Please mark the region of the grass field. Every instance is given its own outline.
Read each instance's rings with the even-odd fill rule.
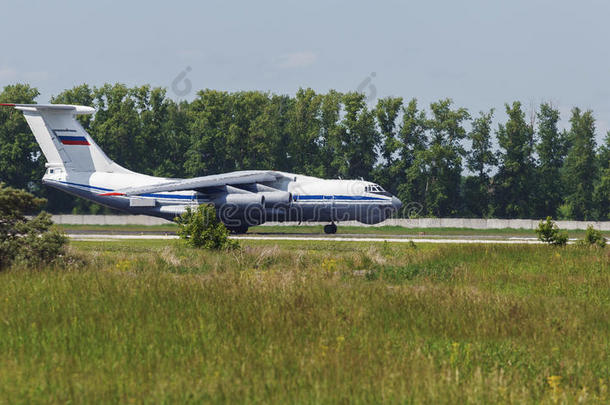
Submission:
[[[496,403],[608,403],[610,378],[610,249],[540,246],[385,244],[314,242],[242,242],[240,250],[227,253],[197,251],[164,241],[71,242],[71,253],[84,259],[64,268],[25,269],[17,267],[0,273],[0,403],[85,403],[89,402],[180,403],[218,402],[241,403]]]
[[[527,229],[492,229],[480,230],[468,228],[408,228],[396,226],[369,227],[357,226],[343,226],[339,223],[337,234],[343,234],[414,235],[463,236],[501,237],[520,236],[536,237],[535,231]],[[88,231],[99,232],[156,232],[160,233],[167,232],[177,232],[178,226],[170,223],[165,225],[144,226],[138,225],[58,225],[59,228],[67,232],[73,231],[84,232]],[[261,234],[270,233],[299,234],[324,234],[323,225],[303,225],[299,226],[255,226],[250,228],[248,233],[257,233]],[[569,230],[568,233],[571,238],[583,238],[585,230]],[[602,232],[606,237],[610,239],[610,232]]]

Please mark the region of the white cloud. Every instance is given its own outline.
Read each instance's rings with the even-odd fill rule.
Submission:
[[[313,64],[317,60],[317,56],[314,52],[308,51],[303,51],[299,52],[295,52],[283,55],[279,58],[276,64],[280,68],[284,68],[284,69],[305,67]]]

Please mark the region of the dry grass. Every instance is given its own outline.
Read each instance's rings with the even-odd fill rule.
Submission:
[[[241,250],[227,253],[194,251],[174,244],[124,243],[80,243],[71,249],[88,258],[88,265],[65,269],[12,269],[0,274],[0,403],[103,402],[180,402],[369,403],[388,402],[479,403],[494,402],[517,403],[605,403],[609,400],[610,366],[610,251],[538,246],[419,246],[416,250],[403,245],[289,242],[280,244],[248,243]]]

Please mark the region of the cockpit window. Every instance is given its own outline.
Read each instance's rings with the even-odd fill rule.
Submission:
[[[370,193],[378,194],[388,196],[391,194],[386,191],[380,186],[376,184],[374,184],[372,185],[365,186],[365,192]]]

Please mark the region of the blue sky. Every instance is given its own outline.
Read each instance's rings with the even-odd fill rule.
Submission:
[[[573,105],[593,109],[597,118],[600,139],[610,127],[610,51],[606,42],[610,35],[610,2],[586,0],[578,2],[537,0],[489,1],[478,0],[413,2],[409,1],[247,1],[105,1],[91,2],[30,0],[24,2],[0,0],[0,86],[19,81],[31,83],[42,91],[38,102],[46,102],[50,96],[80,83],[100,85],[106,82],[121,82],[130,85],[147,84],[167,87],[172,98],[192,98],[196,89],[246,90],[252,89],[292,94],[300,87],[311,87],[321,92],[333,89],[344,91],[356,90],[367,78],[372,78],[363,89],[377,97],[389,96],[416,97],[422,105],[447,96],[474,113],[493,107],[502,112],[505,101],[521,100],[527,107],[547,100],[559,107],[565,122]],[[183,96],[172,91],[172,81],[184,71],[194,90]],[[183,81],[177,89],[185,89]]]

